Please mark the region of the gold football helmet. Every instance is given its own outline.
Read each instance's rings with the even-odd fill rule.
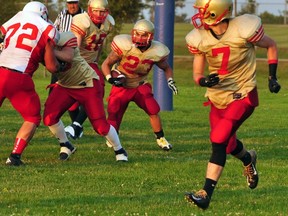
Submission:
[[[210,26],[211,25],[215,25],[227,18],[231,17],[233,9],[233,1],[231,0],[196,0],[194,7],[199,11],[192,18],[192,22],[196,29],[206,25]]]
[[[89,0],[88,5],[88,14],[90,18],[94,24],[100,24],[104,23],[105,20],[109,13],[108,5],[108,1],[106,0]],[[96,12],[99,11],[101,12]]]
[[[138,47],[144,47],[150,45],[151,41],[153,40],[154,34],[154,24],[148,20],[144,19],[140,19],[142,20],[137,21],[134,26],[131,33],[132,38],[132,42]]]

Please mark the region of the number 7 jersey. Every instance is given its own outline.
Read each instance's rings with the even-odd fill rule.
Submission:
[[[235,99],[241,99],[247,96],[248,93],[256,87],[256,66],[255,43],[262,39],[264,32],[260,18],[254,15],[245,14],[231,19],[230,18],[228,27],[224,35],[219,39],[215,38],[212,34],[210,30],[200,29],[194,29],[186,36],[186,40],[189,51],[193,54],[204,54],[209,65],[209,73],[218,73],[220,78],[219,84],[211,88],[207,88],[206,96],[217,108],[224,108]],[[234,98],[235,94],[237,94],[238,98]]]

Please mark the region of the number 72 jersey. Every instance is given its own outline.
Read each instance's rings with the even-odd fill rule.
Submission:
[[[4,49],[0,56],[0,66],[2,66],[19,71],[30,74],[32,76],[39,66],[39,62],[43,62],[44,60],[45,47],[48,41],[50,40],[55,42],[59,36],[56,29],[50,24],[44,20],[40,17],[30,12],[26,12],[20,11],[13,17],[1,26],[1,33],[5,36],[4,41]]]
[[[256,87],[256,66],[255,43],[262,39],[264,32],[260,18],[254,15],[245,14],[231,19],[230,18],[228,27],[224,35],[219,39],[215,38],[212,34],[210,30],[200,29],[194,29],[186,36],[186,40],[189,51],[193,54],[204,54],[209,65],[209,73],[218,73],[220,78],[219,84],[213,87],[207,89],[206,96],[220,108],[225,108],[225,106],[234,100],[233,95],[235,93],[239,93],[243,99],[250,91]]]

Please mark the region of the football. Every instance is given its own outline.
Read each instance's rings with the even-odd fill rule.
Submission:
[[[111,77],[114,78],[120,78],[119,81],[124,84],[126,81],[126,76],[119,71],[117,70],[111,70]]]

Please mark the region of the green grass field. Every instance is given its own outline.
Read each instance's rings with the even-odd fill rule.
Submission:
[[[0,110],[0,215],[26,216],[58,215],[136,216],[160,216],[231,215],[252,216],[256,215],[283,216],[288,214],[286,199],[288,191],[287,162],[287,115],[288,85],[287,62],[279,62],[278,78],[282,88],[278,94],[270,94],[267,84],[268,68],[266,62],[258,62],[257,76],[260,105],[239,130],[238,135],[248,149],[255,149],[258,153],[259,186],[254,190],[249,189],[242,174],[243,170],[240,161],[228,156],[225,169],[214,193],[209,210],[203,211],[184,201],[184,192],[200,189],[203,185],[207,162],[210,156],[208,108],[203,106],[205,89],[194,85],[191,72],[192,64],[191,60],[184,58],[177,58],[174,62],[174,75],[180,94],[174,97],[174,111],[160,112],[166,137],[173,145],[173,151],[165,152],[158,148],[147,117],[142,110],[131,103],[123,120],[120,132],[121,141],[129,155],[129,163],[117,163],[112,149],[107,148],[103,138],[95,134],[88,122],[84,123],[84,138],[73,142],[79,148],[69,161],[63,162],[58,160],[59,147],[58,142],[43,124],[38,129],[30,144],[25,151],[22,158],[27,165],[23,167],[5,167],[5,161],[12,149],[16,133],[22,122],[18,115],[6,100]],[[184,38],[192,26],[177,24],[175,28],[175,55],[187,55]],[[287,27],[279,30],[279,26],[267,26],[267,33],[274,36],[283,52],[280,58],[286,58],[287,43],[282,39],[286,37]],[[50,76],[45,76],[42,68],[33,77],[43,104],[47,96],[46,86],[50,81]],[[69,118],[66,114],[63,119],[65,125],[69,124]],[[110,88],[108,83],[106,89],[106,98]]]

